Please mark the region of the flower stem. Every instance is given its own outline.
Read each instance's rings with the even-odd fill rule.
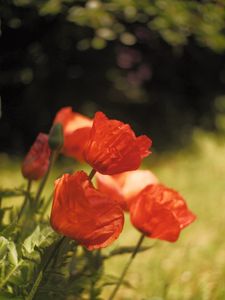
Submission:
[[[1,290],[6,284],[11,277],[14,273],[21,265],[24,261],[22,258],[10,271],[4,278],[2,282],[1,280],[0,287]]]
[[[53,195],[53,193],[51,193],[49,197],[45,203],[45,204],[40,214],[39,221],[41,222],[43,219],[47,210],[48,210],[48,208],[50,205],[52,201]]]
[[[28,300],[32,300],[34,297],[38,289],[38,288],[42,281],[44,272],[45,272],[54,256],[61,245],[65,238],[65,236],[63,236],[56,244],[54,248],[52,250],[46,262],[43,267],[39,272],[33,285],[31,290],[30,291],[28,295],[25,299]]]
[[[88,175],[90,182],[92,180],[97,171],[94,169],[92,169],[89,175],[89,177]]]
[[[31,188],[32,182],[32,180],[28,180],[27,185],[26,193],[24,199],[24,200],[18,215],[18,223],[20,219],[27,204],[27,202],[29,198]]]
[[[39,200],[40,198],[46,183],[49,176],[51,170],[57,157],[58,153],[57,151],[53,151],[51,155],[50,160],[49,166],[47,171],[39,186],[36,196],[34,200],[34,206],[36,209]]]
[[[117,283],[117,284],[114,289],[112,293],[109,298],[109,300],[113,300],[122,283],[127,272],[133,260],[138,252],[139,249],[146,235],[142,234],[138,241],[138,242],[133,252],[130,257],[130,258],[125,266],[125,267]]]

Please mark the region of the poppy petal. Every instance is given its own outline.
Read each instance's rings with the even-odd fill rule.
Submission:
[[[65,156],[71,157],[80,161],[83,161],[83,151],[89,138],[90,131],[92,124],[92,120],[78,113],[72,111],[72,107],[64,107],[57,113],[53,123],[61,123],[63,127],[64,137],[64,144],[62,152]]]
[[[124,222],[124,216],[122,210],[116,201],[112,200],[94,188],[88,178],[87,174],[81,171],[82,172],[77,172],[72,175],[66,174],[56,181],[55,188],[54,198],[51,215],[51,225],[56,231],[77,241],[84,246],[91,250],[105,247],[112,243],[118,237],[122,230]]]
[[[148,236],[152,238],[156,238],[173,242],[177,240],[179,236],[181,230],[186,226],[194,221],[196,217],[193,213],[189,211],[185,202],[181,195],[180,195],[175,191],[160,184],[153,184],[149,185],[138,194],[136,198],[133,199],[130,208],[130,216],[132,224],[139,230]]]
[[[127,171],[136,170],[140,166],[142,158],[147,155],[148,149],[151,143],[147,137],[137,139],[129,125],[116,120],[110,120],[101,112],[96,112],[90,135],[90,139],[84,151],[84,157],[87,163],[88,163],[97,171],[106,175],[112,175]]]
[[[117,201],[125,211],[129,210],[130,201],[132,201],[132,198],[136,196],[139,192],[148,185],[158,183],[158,180],[154,174],[148,170],[136,170],[122,173],[115,175],[103,175],[99,173],[96,174],[96,181],[98,189],[103,193],[107,194],[110,197]]]

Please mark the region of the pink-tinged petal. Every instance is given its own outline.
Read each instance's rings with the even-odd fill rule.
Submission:
[[[83,127],[85,128],[80,128],[71,133],[66,136],[63,149],[62,148],[62,153],[66,156],[70,157],[75,158],[80,161],[82,161],[84,160],[83,155],[83,151],[88,141],[90,136],[90,132],[91,128],[89,127]]]
[[[58,113],[56,115],[53,123],[61,123],[63,127],[65,136],[66,135],[69,134],[80,128],[87,127],[91,127],[93,123],[93,121],[89,118],[83,115],[73,111],[71,107],[65,107],[61,109],[60,109]]]
[[[93,121],[87,117],[75,112],[73,112],[71,107],[64,107],[57,113],[54,120],[54,124],[61,123],[63,127],[64,139],[64,144],[62,152],[65,156],[71,157],[80,161],[84,161],[83,155],[83,151],[89,139],[90,130],[93,123]]]
[[[151,172],[147,170],[137,170],[135,171],[131,171],[122,173],[115,175],[109,176],[111,175],[103,175],[99,173],[96,174],[96,180],[97,186],[99,190],[115,200],[120,204],[124,211],[128,211],[130,203],[135,196],[144,188],[148,185],[158,183],[158,180],[155,175]]]

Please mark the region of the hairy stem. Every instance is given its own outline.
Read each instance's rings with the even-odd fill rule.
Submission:
[[[92,169],[89,175],[89,177],[88,175],[90,182],[92,180],[97,171],[94,169]]]
[[[109,298],[109,300],[113,300],[114,299],[116,294],[119,289],[130,266],[136,255],[137,254],[140,247],[144,239],[145,235],[143,234],[142,234],[138,241],[138,242],[133,252],[130,257],[130,258],[124,268],[123,272],[122,272],[120,277],[112,293]]]
[[[48,210],[48,208],[50,205],[52,201],[53,195],[53,193],[51,193],[49,197],[45,203],[45,204],[41,212],[39,221],[41,222],[43,219],[47,210]]]
[[[52,250],[46,262],[39,272],[33,285],[28,295],[25,299],[26,300],[32,300],[34,297],[42,281],[44,272],[45,272],[54,256],[57,252],[63,241],[64,241],[65,237],[63,236],[56,244],[54,248]]]
[[[36,196],[34,200],[34,207],[36,208],[38,204],[38,202],[40,198],[44,188],[49,176],[51,170],[57,157],[58,153],[55,151],[53,151],[51,155],[50,160],[49,166],[47,171],[39,186]]]
[[[32,180],[28,180],[27,185],[26,193],[24,199],[24,200],[18,215],[18,223],[20,219],[27,204],[30,194],[30,192],[32,184]]]
[[[0,289],[2,289],[14,273],[21,265],[24,261],[22,260],[20,260],[17,265],[15,265],[5,277],[1,283],[0,284]]]

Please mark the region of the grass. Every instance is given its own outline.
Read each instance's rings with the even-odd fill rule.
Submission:
[[[204,134],[196,131],[193,138],[193,145],[176,153],[166,154],[162,156],[152,155],[145,167],[150,169],[159,177],[160,181],[177,190],[183,195],[192,211],[197,215],[198,219],[181,233],[180,239],[175,243],[171,243],[146,239],[145,245],[155,245],[151,250],[138,255],[129,270],[126,280],[130,284],[122,286],[115,300],[225,300],[225,240],[224,236],[225,222],[225,144],[213,136]],[[23,183],[19,169],[20,162],[9,158],[5,155],[0,155],[1,187],[8,187],[17,186]],[[106,252],[121,245],[135,245],[139,237],[139,233],[131,226],[128,218],[123,232],[118,240],[110,247],[105,250]],[[129,257],[126,255],[110,259],[106,263],[106,274],[118,276]],[[112,287],[106,287],[103,293],[103,299],[107,299]],[[49,182],[47,192],[51,192],[54,173]],[[11,200],[10,204],[14,204],[21,200],[17,198]],[[61,171],[63,166],[59,165],[56,170],[58,175]]]
[[[211,136],[196,132],[193,139],[193,146],[176,153],[165,155],[161,158],[155,158],[156,162],[151,168],[163,183],[177,190],[183,195],[192,211],[198,216],[197,220],[182,232],[179,240],[175,243],[171,243],[146,239],[145,244],[150,245],[155,244],[154,248],[137,256],[130,269],[126,279],[133,288],[124,287],[120,290],[116,299],[126,300],[130,299],[143,300],[225,300],[225,241],[224,237],[225,223],[225,144]],[[117,243],[118,244],[135,245],[139,235],[127,221],[125,229]],[[129,257],[117,257],[107,262],[106,271],[111,274],[118,275]],[[104,294],[105,300],[110,292],[107,288]],[[149,169],[152,163],[149,159]]]

